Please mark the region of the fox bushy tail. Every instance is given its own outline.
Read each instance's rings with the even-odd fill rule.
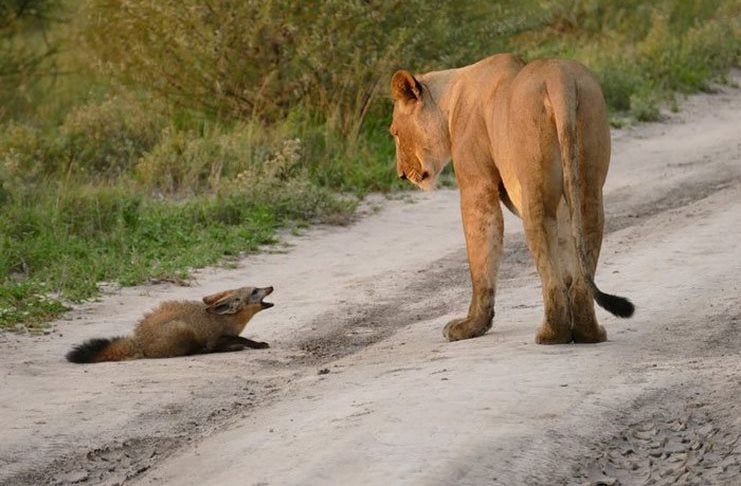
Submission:
[[[564,89],[558,90],[558,95],[549,97],[552,103],[561,152],[562,168],[564,176],[564,193],[569,207],[572,227],[572,233],[576,243],[576,251],[579,270],[585,279],[591,290],[595,301],[599,306],[618,317],[627,318],[633,315],[635,308],[633,304],[626,298],[602,292],[596,285],[588,260],[582,218],[582,207],[579,190],[579,161],[577,152],[576,135],[577,85],[575,81],[567,76],[563,76]]]
[[[116,337],[112,338],[98,338],[90,339],[75,347],[66,354],[66,359],[73,363],[94,363],[106,361],[118,361],[132,359],[139,357],[132,338],[128,337]]]

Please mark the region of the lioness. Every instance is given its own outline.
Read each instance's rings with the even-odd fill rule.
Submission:
[[[603,235],[602,189],[610,160],[610,136],[604,99],[599,84],[587,68],[577,62],[557,59],[537,60],[526,65],[517,55],[499,54],[462,68],[431,72],[414,76],[404,69],[394,73],[391,84],[394,107],[390,131],[396,142],[396,168],[399,176],[426,190],[433,188],[439,172],[452,158],[461,197],[461,208],[473,293],[467,317],[448,322],[442,334],[451,341],[481,336],[492,326],[497,272],[502,251],[503,219],[499,201],[522,219],[527,242],[542,282],[545,318],[536,335],[536,343],[551,344],[574,342],[591,343],[606,341],[606,332],[596,319],[593,300],[617,317],[631,317],[635,306],[625,298],[602,293],[593,282]]]

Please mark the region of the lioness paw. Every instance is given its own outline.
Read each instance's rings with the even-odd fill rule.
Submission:
[[[491,318],[481,319],[466,317],[468,318],[456,319],[450,322],[443,328],[443,336],[449,341],[455,341],[477,337],[478,337],[486,333],[491,327]]]
[[[568,327],[564,326],[555,327],[545,322],[538,330],[536,334],[535,341],[538,344],[543,344],[547,345],[554,344],[566,344],[572,342],[572,336]]]
[[[605,328],[601,325],[597,325],[589,330],[586,330],[576,327],[572,331],[573,341],[576,343],[597,343],[607,341],[607,336]]]

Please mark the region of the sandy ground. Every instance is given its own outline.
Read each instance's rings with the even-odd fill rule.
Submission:
[[[741,292],[741,89],[723,88],[720,93],[694,96],[669,121],[615,132],[612,165],[606,188],[607,232],[597,279],[602,290],[630,297],[638,308],[633,320],[619,320],[599,310],[610,341],[597,345],[538,346],[532,342],[542,311],[537,278],[516,218],[508,216],[494,328],[481,338],[451,344],[442,340],[442,325],[467,310],[469,286],[456,191],[444,190],[385,202],[350,227],[314,228],[282,250],[244,258],[236,268],[198,271],[192,287],[161,285],[112,290],[99,301],[78,307],[41,337],[0,334],[0,484],[258,484],[736,484],[741,476]],[[271,349],[215,355],[81,366],[64,362],[63,355],[73,345],[90,337],[126,334],[141,314],[163,299],[196,299],[210,292],[250,284],[275,286],[274,308],[256,316],[244,335],[271,343]]]

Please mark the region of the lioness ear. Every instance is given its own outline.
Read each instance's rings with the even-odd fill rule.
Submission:
[[[203,297],[202,300],[205,304],[210,305],[221,299],[227,295],[231,291],[223,291],[221,292],[220,292]]]
[[[398,70],[393,76],[391,82],[391,92],[394,100],[401,101],[421,101],[423,88],[421,84],[412,74],[405,70]]]
[[[211,303],[207,306],[206,311],[212,314],[223,315],[235,314],[241,310],[243,306],[239,297],[231,292],[224,292],[221,298]]]

